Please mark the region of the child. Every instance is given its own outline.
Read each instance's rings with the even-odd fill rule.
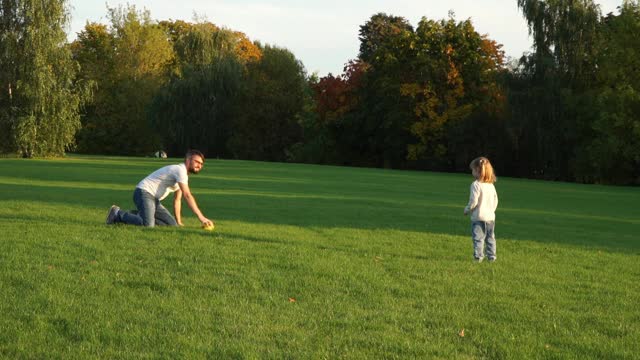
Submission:
[[[493,184],[497,181],[491,164],[487,158],[483,157],[479,157],[470,162],[470,167],[472,174],[476,180],[470,185],[470,196],[468,204],[464,210],[464,215],[471,213],[471,230],[474,249],[474,257],[476,262],[481,262],[484,258],[485,254],[490,262],[496,261],[496,244],[494,231],[495,225],[495,213],[498,203],[498,198],[496,190]],[[486,252],[485,249],[485,241],[486,243]]]

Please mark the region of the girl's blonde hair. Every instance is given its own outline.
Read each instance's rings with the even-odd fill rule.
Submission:
[[[469,166],[472,171],[475,170],[477,176],[477,180],[481,182],[488,183],[495,183],[497,180],[492,166],[489,160],[485,157],[479,157],[473,160],[472,160]]]

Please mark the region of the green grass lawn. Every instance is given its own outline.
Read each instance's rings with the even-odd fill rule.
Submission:
[[[290,358],[577,359],[637,359],[640,355],[640,189],[500,178],[496,186],[500,199],[496,224],[498,262],[474,264],[468,217],[462,215],[472,177],[468,175],[236,161],[208,160],[202,173],[189,179],[203,213],[216,221],[216,231],[206,233],[184,203],[185,228],[146,228],[104,225],[105,214],[112,203],[131,209],[133,189],[139,180],[160,166],[180,160],[72,156],[59,160],[0,159],[0,358],[74,359],[79,358]]]

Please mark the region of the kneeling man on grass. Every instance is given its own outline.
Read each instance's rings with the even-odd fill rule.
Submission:
[[[138,183],[133,195],[133,200],[138,212],[133,211],[127,212],[114,205],[109,210],[106,221],[107,224],[121,223],[142,226],[152,227],[156,225],[182,226],[181,215],[181,200],[183,196],[193,213],[197,215],[203,226],[212,226],[213,221],[205,217],[199,209],[195,199],[188,186],[188,174],[196,174],[202,169],[204,162],[204,156],[199,150],[189,150],[186,155],[184,163],[162,167],[151,174]],[[161,203],[162,200],[174,191],[174,209],[175,219],[171,214]]]

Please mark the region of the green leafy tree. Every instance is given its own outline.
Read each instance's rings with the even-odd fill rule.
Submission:
[[[339,113],[341,129],[338,147],[350,144],[342,153],[352,154],[355,164],[389,167],[414,167],[447,170],[466,168],[469,156],[476,156],[475,152],[485,149],[498,154],[500,146],[491,147],[485,144],[501,143],[502,125],[490,122],[503,112],[505,97],[496,79],[502,70],[503,54],[498,44],[476,32],[470,21],[456,22],[451,15],[450,20],[434,21],[423,18],[415,30],[402,18],[376,13],[360,30],[360,62],[366,65],[355,90],[350,91],[348,98],[358,98],[352,110]],[[473,132],[481,124],[484,129],[495,124],[499,129],[494,132]],[[350,137],[346,134],[357,134],[357,138]],[[342,101],[347,104],[354,101]]]
[[[373,16],[360,29],[360,58],[346,65],[344,74],[338,77],[327,76],[314,85],[319,123],[327,129],[339,159],[333,159],[338,164],[401,168],[406,167],[451,170],[466,169],[468,159],[483,150],[487,154],[498,154],[506,143],[503,139],[504,127],[497,119],[504,116],[506,99],[503,91],[497,80],[503,71],[503,54],[498,44],[476,32],[469,20],[457,23],[454,19],[433,21],[423,18],[416,30],[403,18],[380,13]]]
[[[342,123],[343,129],[341,142],[348,145],[354,158],[353,164],[369,166],[390,167],[402,167],[406,164],[407,144],[415,139],[409,130],[412,112],[410,99],[402,95],[400,91],[401,84],[411,75],[408,67],[412,60],[411,45],[414,39],[413,27],[403,18],[380,13],[372,16],[365,24],[360,27],[359,38],[361,42],[359,58],[366,70],[359,79],[360,85],[357,91],[358,107],[354,112],[349,112]],[[357,138],[352,137],[357,133]]]
[[[70,44],[75,59],[81,64],[80,78],[89,81],[93,81],[96,85],[92,100],[86,105],[82,120],[82,127],[77,135],[78,152],[105,153],[114,152],[116,142],[109,139],[115,132],[109,124],[109,120],[113,113],[113,109],[116,105],[113,99],[113,94],[117,81],[112,75],[115,68],[114,59],[115,55],[114,46],[114,40],[106,25],[89,22],[79,34],[77,40]]]
[[[588,119],[588,126],[581,131],[582,141],[574,168],[580,181],[622,184],[640,184],[640,39],[637,35],[640,31],[640,6],[638,1],[625,1],[620,8],[619,15],[609,14],[603,20],[600,27],[601,39],[597,60],[598,68],[596,85],[579,99],[583,118]]]
[[[78,135],[79,151],[92,153],[127,154],[145,154],[156,150],[160,145],[160,137],[156,130],[152,127],[148,117],[148,108],[153,98],[168,79],[174,59],[174,51],[163,29],[151,19],[148,11],[139,12],[133,6],[108,9],[111,25],[107,27],[97,24],[87,24],[72,47],[82,67],[82,76],[97,82],[96,97],[83,120],[83,129]]]
[[[322,96],[323,91],[326,87],[321,84],[327,79],[335,80],[331,74],[320,80],[315,72],[312,75],[307,78],[303,99],[303,105],[298,121],[301,127],[302,132],[300,141],[292,146],[290,160],[296,162],[323,164],[333,163],[337,157],[334,139],[330,134],[326,123],[321,120],[322,105],[316,102],[318,93]],[[321,98],[327,99],[328,95]]]
[[[419,141],[408,144],[408,158],[415,160],[425,162],[427,167],[451,170],[466,170],[469,159],[480,153],[490,155],[495,159],[500,152],[498,144],[502,142],[502,125],[497,121],[504,105],[504,94],[497,81],[503,66],[503,55],[499,45],[476,32],[470,20],[458,22],[452,16],[447,20],[434,21],[424,18],[419,23],[414,41],[411,45],[413,52],[412,61],[410,65],[411,75],[401,86],[401,94],[412,98],[414,118],[410,128]]]
[[[300,142],[302,130],[299,120],[304,106],[306,80],[304,67],[288,49],[267,45],[261,48],[262,56],[261,61],[248,64],[246,76],[241,91],[242,97],[239,102],[241,106],[233,123],[233,132],[229,144],[230,149],[236,158],[276,161],[285,161],[293,157],[292,146]]]
[[[6,153],[16,153],[23,157],[44,156],[59,156],[74,144],[74,137],[80,126],[80,109],[84,101],[89,98],[90,84],[76,81],[78,65],[72,58],[69,48],[65,45],[66,37],[64,30],[69,20],[69,12],[65,1],[57,0],[32,1],[28,0],[5,0],[0,7],[0,150]]]
[[[402,59],[399,57],[406,49],[406,41],[411,39],[413,32],[413,28],[405,18],[390,15],[383,13],[379,13],[372,16],[364,25],[360,26],[359,32],[360,48],[359,59],[370,64],[375,64],[396,63]]]

